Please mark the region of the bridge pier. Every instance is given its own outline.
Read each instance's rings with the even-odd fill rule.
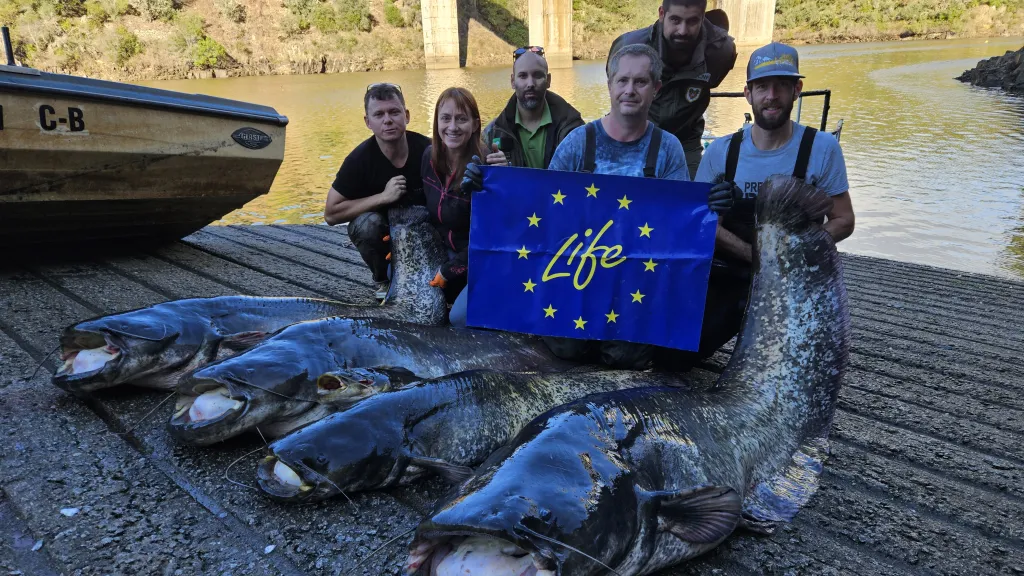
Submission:
[[[774,18],[776,6],[776,0],[708,0],[708,10],[716,8],[724,10],[729,17],[730,25],[729,33],[736,41],[737,45],[763,45],[771,42],[773,38]]]
[[[529,44],[544,47],[546,59],[550,68],[572,68],[572,0],[529,0]]]
[[[421,4],[423,35],[426,69],[451,69],[460,67],[460,53],[457,0],[424,0]]]

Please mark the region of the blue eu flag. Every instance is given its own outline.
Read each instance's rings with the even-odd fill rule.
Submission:
[[[710,184],[644,178],[507,167],[484,167],[484,191],[473,194],[470,231],[467,323],[472,326],[543,335],[598,340],[619,340],[689,350],[698,349],[708,279],[714,247],[717,217],[707,206]]]

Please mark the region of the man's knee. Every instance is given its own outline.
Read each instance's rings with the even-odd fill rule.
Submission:
[[[387,223],[382,213],[371,211],[361,214],[348,223],[348,234],[353,243],[360,243],[368,241],[382,241],[383,237],[387,235]]]
[[[468,300],[467,289],[464,288],[456,298],[449,313],[449,321],[451,325],[463,328],[467,327],[467,320]]]

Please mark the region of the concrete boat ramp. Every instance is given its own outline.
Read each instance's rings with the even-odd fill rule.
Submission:
[[[173,443],[164,428],[173,406],[167,394],[131,388],[108,391],[84,402],[49,384],[52,356],[33,378],[33,370],[56,345],[60,329],[81,319],[179,298],[243,293],[282,296],[314,295],[369,303],[369,278],[343,230],[317,226],[209,227],[173,245],[91,263],[4,265],[0,277],[0,575],[54,575],[397,574],[413,528],[445,487],[437,480],[403,490],[355,495],[301,508],[274,503],[251,488],[262,439],[250,436],[203,450]],[[669,574],[1024,574],[1024,283],[864,257],[844,256],[854,324],[852,364],[841,397],[822,488],[794,522],[770,537],[738,532],[711,554]],[[722,353],[702,376],[712,379],[728,357]]]

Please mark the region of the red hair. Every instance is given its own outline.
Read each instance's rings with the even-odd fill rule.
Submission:
[[[463,173],[472,156],[476,155],[483,159],[486,155],[481,133],[482,127],[478,105],[472,94],[466,89],[452,86],[441,93],[436,103],[433,124],[431,161],[443,185],[446,176],[450,174],[456,175],[453,188],[458,190],[462,181],[458,176]],[[450,98],[457,108],[471,117],[477,123],[468,143],[469,148],[468,153],[458,160],[460,165],[452,167],[448,165],[448,148],[440,138],[438,118],[440,107]]]

